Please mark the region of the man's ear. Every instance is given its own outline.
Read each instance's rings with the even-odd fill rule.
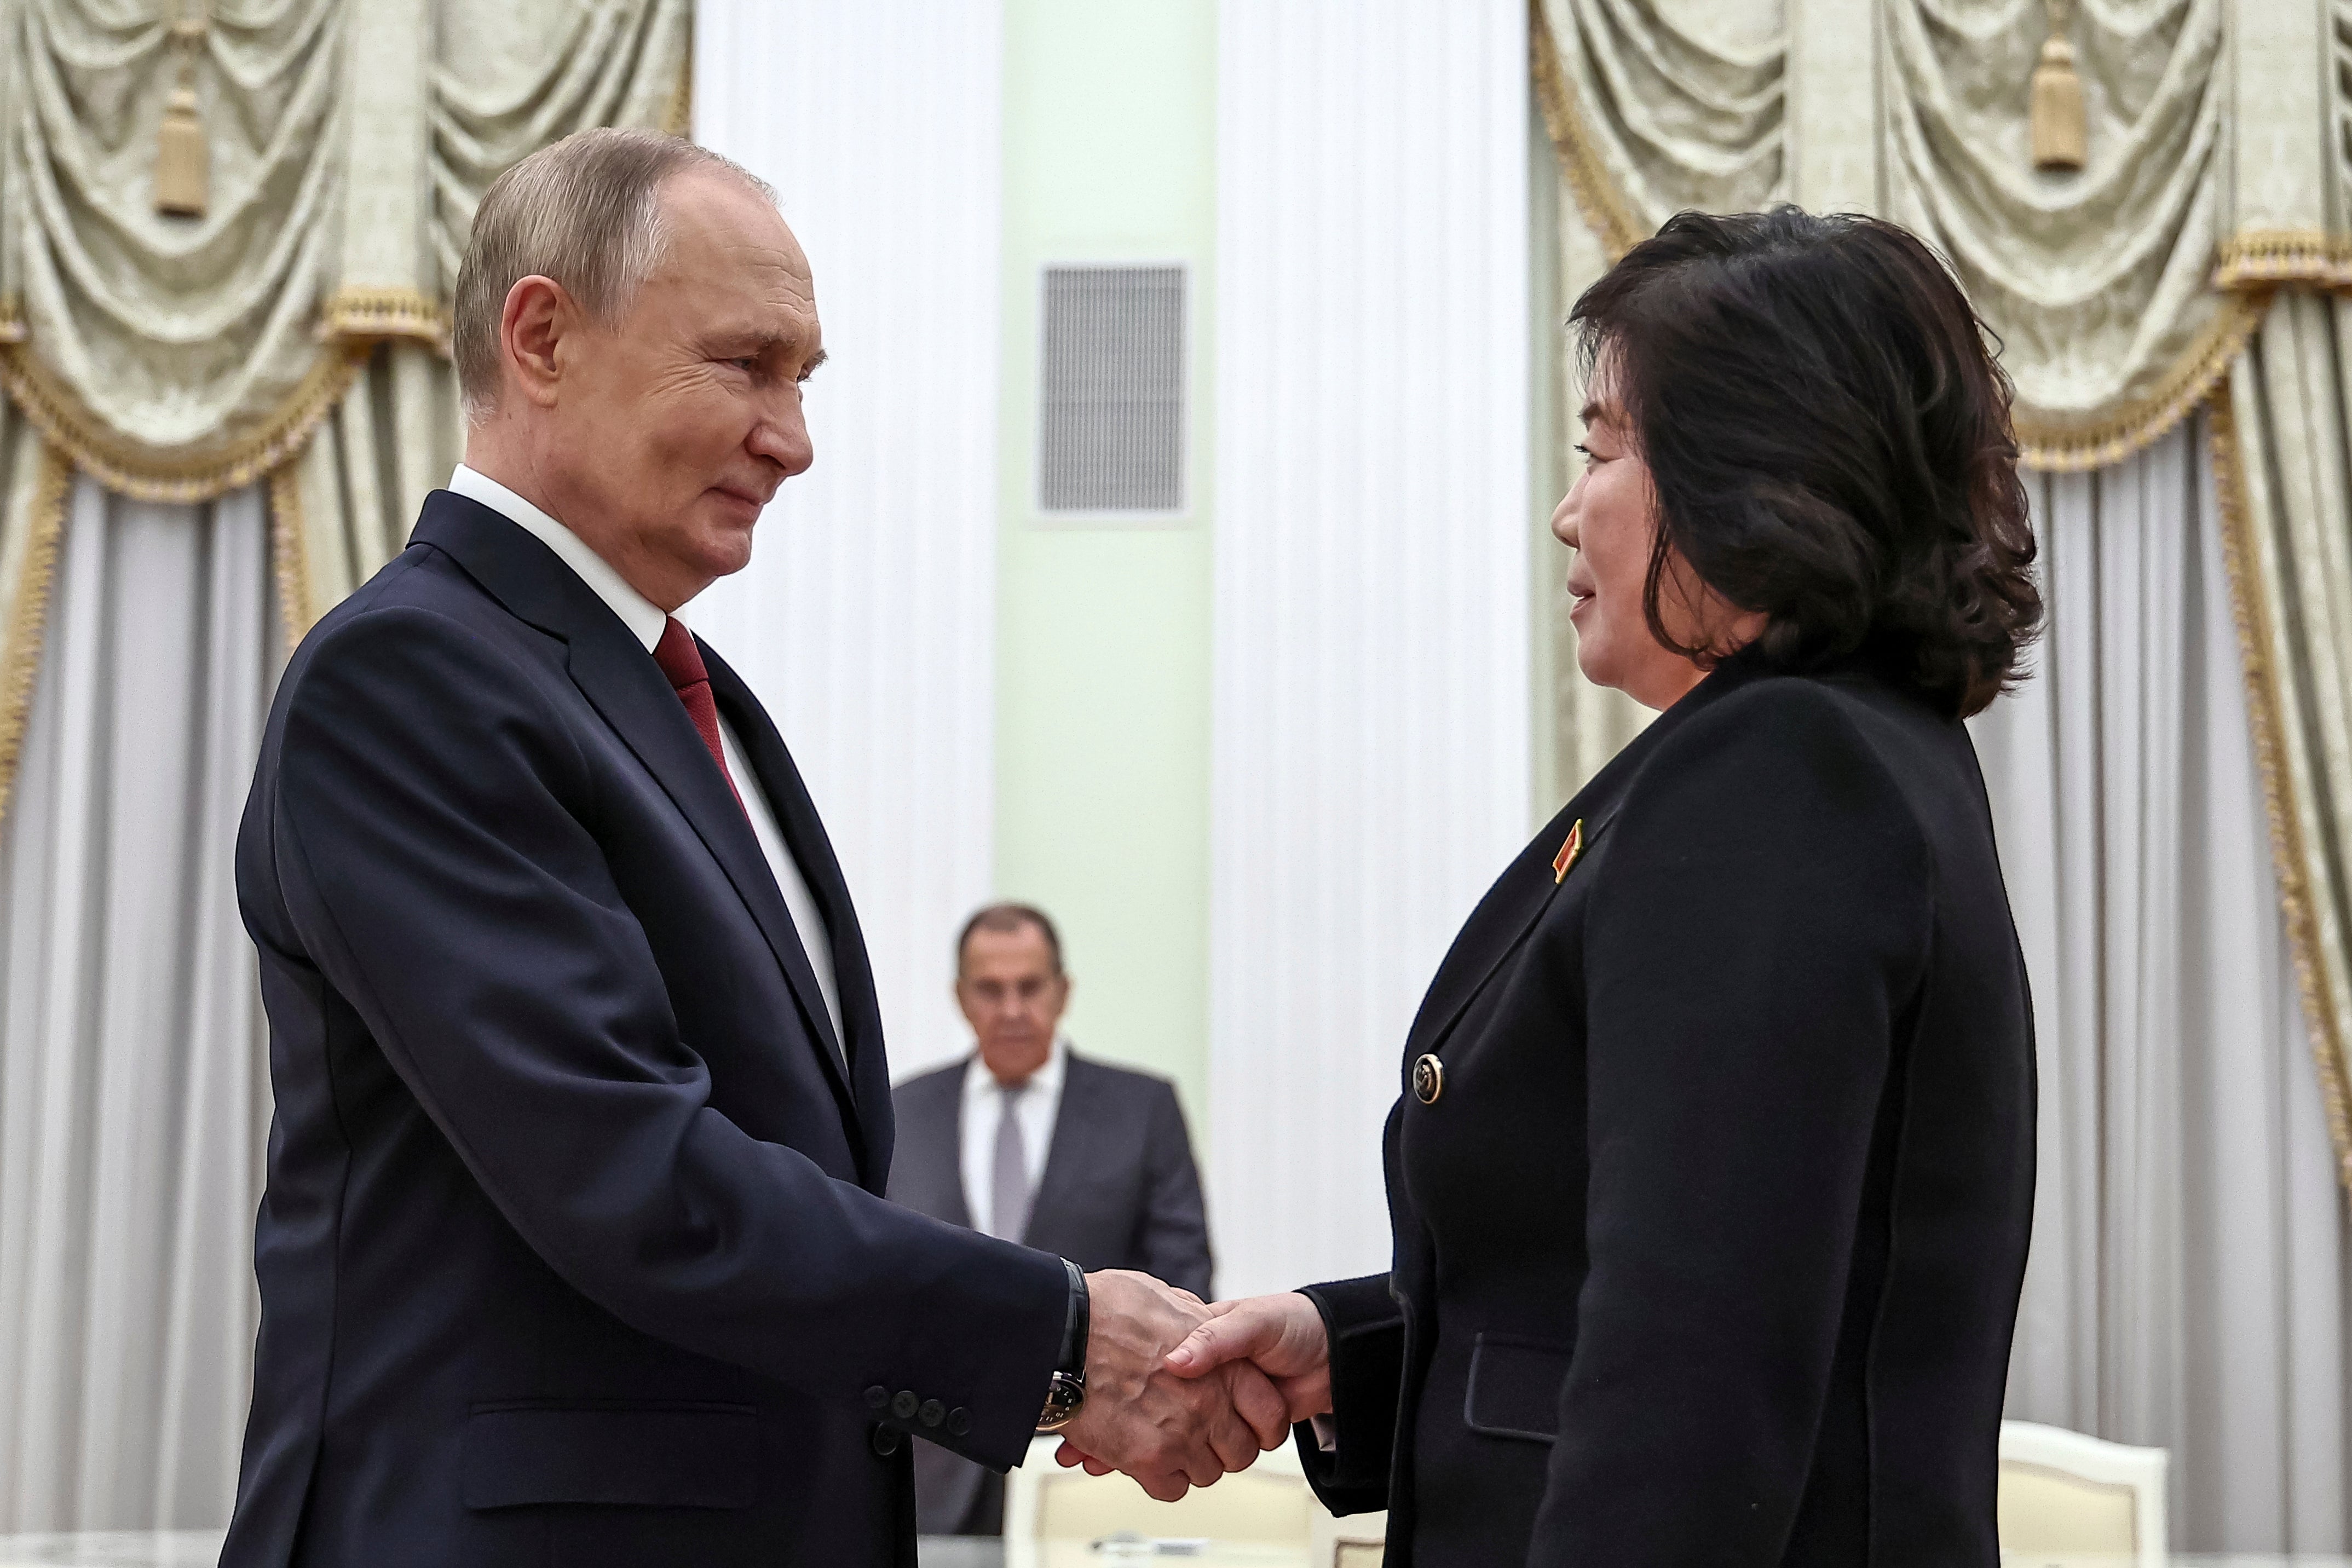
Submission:
[[[581,315],[575,301],[562,285],[542,275],[530,275],[519,279],[509,289],[503,309],[500,331],[504,374],[522,397],[539,407],[552,407],[557,400],[562,357],[559,352],[564,336],[580,329]]]

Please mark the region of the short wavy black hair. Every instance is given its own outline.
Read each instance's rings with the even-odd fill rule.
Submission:
[[[1673,552],[1730,604],[1768,617],[1756,651],[1774,667],[1805,670],[1864,653],[1957,716],[1976,713],[2015,681],[2043,611],[2032,567],[2036,552],[2011,422],[2011,388],[1981,323],[1946,264],[1918,238],[1895,225],[1859,216],[1816,216],[1787,205],[1761,214],[1676,216],[1585,291],[1570,313],[1588,375],[1606,354],[1611,385],[1656,486],[1660,520],[1643,599],[1651,629],[1663,644],[1710,664],[1717,651],[1678,647],[1659,616],[1659,584]]]

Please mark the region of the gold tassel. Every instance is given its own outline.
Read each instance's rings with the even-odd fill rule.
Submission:
[[[173,39],[184,49],[179,83],[169,98],[160,126],[153,186],[153,210],[166,216],[203,217],[208,207],[211,152],[194,87],[195,54],[205,34],[205,23],[199,19],[174,24]]]
[[[2052,33],[2044,44],[2031,82],[2030,123],[2033,166],[2044,171],[2074,171],[2083,168],[2086,156],[2086,115],[2083,87],[2075,68],[2074,48],[2064,35],[2059,0],[2050,0]]]

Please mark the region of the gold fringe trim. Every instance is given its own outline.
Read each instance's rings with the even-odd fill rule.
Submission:
[[[1541,0],[1529,0],[1530,62],[1533,89],[1565,181],[1587,226],[1598,239],[1609,262],[1612,265],[1652,229],[1639,221],[1621,193],[1585,127],[1577,95],[1565,71]]]
[[[25,341],[26,333],[20,300],[15,295],[0,295],[0,344],[18,343]]]
[[[69,458],[45,442],[27,529],[27,542],[20,581],[6,626],[6,642],[0,648],[0,822],[5,822],[28,721],[30,700],[40,664],[47,609],[75,471]]]
[[[2227,377],[2216,387],[2209,405],[2209,443],[2220,510],[2224,558],[2280,902],[2342,1183],[2352,1192],[2352,1095],[2347,1095],[2347,1062],[2336,1009],[2327,994],[2299,819],[2287,797],[2289,761],[2284,754],[2281,678],[2272,656],[2273,629],[2256,561],[2253,520]]]
[[[273,573],[287,656],[290,655],[320,616],[314,604],[307,543],[307,520],[301,494],[300,468],[308,449],[270,472],[268,495]]]
[[[2272,289],[2281,284],[2302,284],[2331,289],[2352,289],[2352,237],[2334,236],[2316,230],[2249,231],[2223,242],[2218,248],[2212,285],[2217,290],[2238,291]]]
[[[415,339],[425,342],[445,359],[450,353],[447,312],[439,302],[414,289],[344,287],[330,298],[322,310],[319,336],[323,342],[373,342],[391,338]]]
[[[350,342],[322,353],[283,406],[247,435],[218,448],[195,450],[158,448],[121,435],[90,414],[24,344],[0,347],[0,385],[47,442],[68,453],[76,466],[108,488],[138,500],[194,504],[257,480],[298,455],[317,426],[343,396],[365,361],[368,345]]]
[[[2119,463],[2160,439],[2208,401],[2260,324],[2270,302],[2269,290],[2225,297],[2217,314],[2175,365],[2166,372],[2154,394],[2087,416],[2022,416],[2014,421],[2021,464],[2030,468],[2052,471],[2083,471]]]

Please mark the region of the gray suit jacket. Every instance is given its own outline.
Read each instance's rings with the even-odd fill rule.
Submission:
[[[1024,1238],[1028,1246],[1065,1257],[1087,1270],[1135,1268],[1211,1300],[1212,1262],[1202,1192],[1184,1121],[1171,1084],[1157,1076],[1097,1062],[1070,1052],[1047,1160]],[[901,1083],[894,1091],[898,1137],[887,1190],[890,1199],[939,1219],[969,1227],[971,1221],[961,1176],[961,1115],[966,1060]],[[926,1442],[917,1445],[918,1528],[927,1534],[960,1530],[982,1483],[982,1468]]]

